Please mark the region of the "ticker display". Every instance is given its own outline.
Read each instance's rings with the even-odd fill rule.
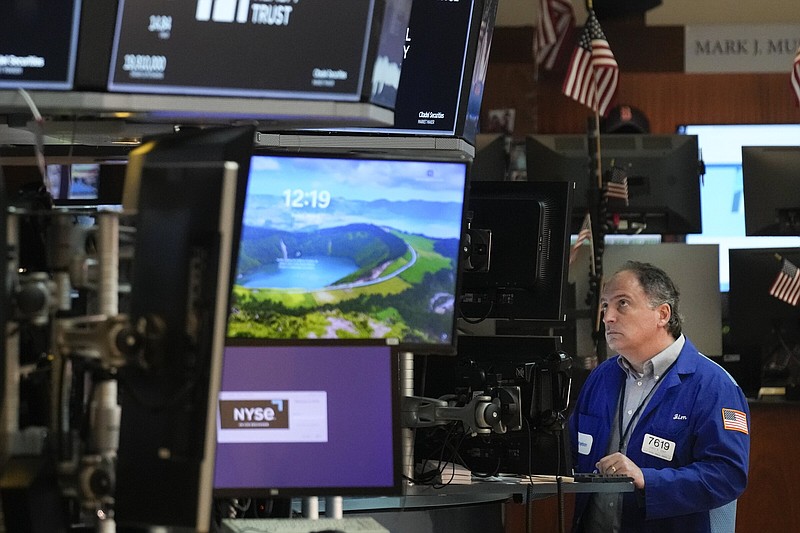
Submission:
[[[414,0],[403,50],[403,64],[395,107],[395,130],[425,130],[454,133],[464,77],[473,74],[464,70],[472,23],[473,0],[442,1],[438,0]]]
[[[374,31],[376,3],[383,7],[383,0],[190,0],[178,2],[163,0],[120,0],[112,53],[108,87],[110,91],[283,98],[331,99],[345,101],[359,101],[364,89],[370,34]]]
[[[4,0],[2,4],[0,19],[0,88],[26,88],[52,90],[69,90],[73,87],[81,0],[60,0],[56,2],[40,0]]]

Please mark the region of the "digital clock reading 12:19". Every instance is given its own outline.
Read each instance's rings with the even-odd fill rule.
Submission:
[[[330,191],[324,190],[317,190],[287,189],[283,191],[286,207],[291,208],[314,208],[325,209],[330,205],[331,199]]]

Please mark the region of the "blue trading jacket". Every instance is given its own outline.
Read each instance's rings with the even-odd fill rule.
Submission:
[[[750,444],[750,415],[746,399],[739,387],[726,371],[699,352],[687,339],[675,365],[666,375],[643,412],[631,435],[626,455],[643,470],[646,490],[623,494],[622,531],[674,531],[683,533],[709,531],[709,510],[723,505],[739,497],[746,487]],[[605,361],[589,374],[569,421],[571,443],[576,472],[593,472],[597,461],[607,454],[611,429],[625,375],[614,356]],[[675,445],[670,460],[666,459],[669,450],[660,458],[643,452],[646,434]],[[588,503],[589,494],[579,494],[576,498],[575,518],[578,522]]]

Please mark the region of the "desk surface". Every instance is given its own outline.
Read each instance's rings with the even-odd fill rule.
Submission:
[[[523,480],[517,481],[504,481],[476,481],[468,484],[432,485],[407,485],[404,496],[373,497],[365,498],[343,498],[343,507],[344,511],[361,511],[379,509],[418,508],[452,506],[503,501],[514,499],[525,501],[549,497],[559,493],[559,484],[555,481],[540,481],[529,483]],[[598,482],[577,482],[565,481],[560,484],[560,493],[632,492],[634,488],[631,481]]]

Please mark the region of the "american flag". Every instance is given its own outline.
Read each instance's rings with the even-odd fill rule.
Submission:
[[[572,246],[570,250],[569,261],[569,265],[573,264],[577,256],[577,253],[583,243],[587,241],[592,245],[593,241],[592,239],[591,218],[589,213],[586,213],[581,227],[578,234],[576,242]],[[592,257],[594,256],[593,249],[592,251]]]
[[[622,168],[614,166],[610,172],[610,178],[605,184],[604,194],[607,199],[618,199],[623,201],[625,206],[629,206],[629,201],[628,180],[626,172]]]
[[[605,116],[616,94],[618,84],[619,68],[593,9],[589,13],[578,43],[573,52],[565,79],[562,86],[562,92],[569,97]]]
[[[769,290],[769,294],[795,307],[800,299],[800,274],[798,274],[798,267],[783,257],[781,269]]]
[[[568,0],[539,0],[540,11],[536,30],[535,51],[537,65],[543,65],[545,69],[549,70],[553,68],[561,50],[566,37],[571,31],[574,26],[575,17],[572,3]]]
[[[793,65],[791,75],[791,83],[794,91],[795,101],[797,106],[800,106],[800,45],[797,50],[793,61]]]
[[[723,425],[724,429],[729,430],[739,431],[743,433],[748,434],[747,416],[744,412],[734,409],[723,408],[722,413]]]

